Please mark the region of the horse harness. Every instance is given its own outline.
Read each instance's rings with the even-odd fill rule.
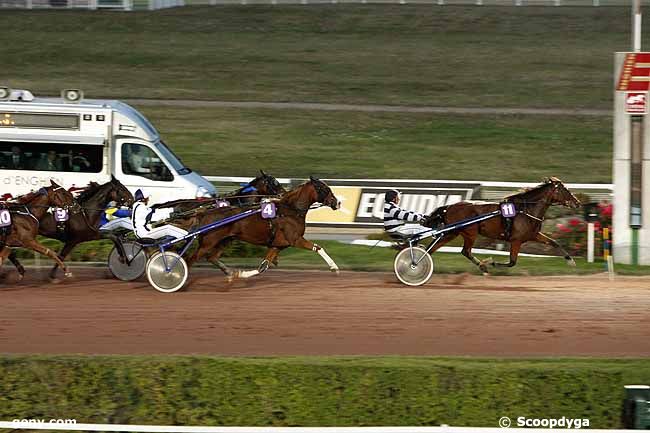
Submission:
[[[526,210],[528,204],[536,204],[542,201],[524,201],[517,203],[506,198],[499,203],[500,208],[503,204],[511,203],[515,205],[516,214],[510,217],[506,217],[502,215],[503,225],[504,223],[504,233],[502,233],[506,241],[510,241],[512,235],[512,231],[514,220],[518,214],[521,214],[536,221],[540,224],[542,224],[544,220],[544,216],[540,217],[533,215]],[[518,208],[520,204],[523,204],[523,210]]]

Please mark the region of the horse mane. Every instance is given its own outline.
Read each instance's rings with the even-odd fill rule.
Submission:
[[[42,195],[41,191],[40,190],[42,189],[37,189],[39,190],[32,191],[28,193],[14,198],[13,201],[21,204],[25,204],[30,202],[41,195]],[[41,188],[44,189],[46,188]]]
[[[108,184],[101,185],[95,182],[91,181],[87,187],[78,195],[77,200],[78,202],[82,203],[89,199],[97,193],[100,189]]]
[[[299,185],[287,192],[280,198],[280,202],[285,202],[290,201],[295,198],[294,197],[301,193],[302,189],[302,187],[306,185],[312,181],[308,181]]]
[[[548,186],[558,182],[561,183],[563,182],[557,177],[550,177],[546,178],[543,178],[542,183],[534,187],[529,188],[525,188],[516,193],[509,195],[505,197],[506,200],[516,198],[526,198],[531,195]]]

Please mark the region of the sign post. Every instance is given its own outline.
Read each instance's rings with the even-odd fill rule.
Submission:
[[[617,262],[632,264],[650,264],[650,253],[641,251],[641,245],[645,245],[650,238],[648,215],[650,211],[647,204],[650,200],[650,189],[643,190],[644,171],[647,178],[650,163],[645,155],[650,156],[650,152],[647,148],[650,144],[649,129],[646,125],[649,101],[647,96],[650,89],[650,53],[646,52],[617,53],[616,66],[618,78],[615,95],[614,120],[614,206],[613,253]],[[639,30],[635,29],[634,48],[640,48],[637,44]],[[635,23],[639,23],[639,18],[635,17]]]

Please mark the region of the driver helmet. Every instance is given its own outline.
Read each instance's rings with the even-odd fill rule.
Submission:
[[[148,199],[148,194],[144,194],[146,193],[141,189],[137,189],[134,195],[134,200],[137,202],[144,201],[147,197]]]
[[[393,189],[388,191],[385,194],[385,203],[394,202],[398,199],[401,198],[401,193],[398,189]]]

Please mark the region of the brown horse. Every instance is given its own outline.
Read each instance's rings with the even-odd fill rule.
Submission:
[[[68,208],[74,204],[74,198],[71,193],[51,180],[51,186],[45,187],[21,197],[17,198],[15,202],[7,205],[11,215],[12,223],[0,237],[0,265],[11,253],[13,248],[17,247],[31,249],[53,259],[64,271],[66,277],[72,276],[70,271],[56,253],[42,245],[36,239],[39,228],[39,222],[45,215],[50,207]],[[20,282],[24,275],[24,270],[21,265],[18,269]]]
[[[208,260],[217,266],[230,278],[238,277],[247,278],[265,271],[271,262],[276,264],[280,251],[291,246],[316,252],[326,261],[332,271],[338,273],[338,266],[327,254],[323,248],[304,238],[306,214],[315,202],[337,210],[340,203],[331,190],[323,181],[310,177],[309,181],[286,193],[279,199],[274,201],[277,211],[275,219],[263,219],[259,213],[209,232],[199,238],[199,247],[188,260],[188,267],[209,253]],[[253,271],[238,271],[234,273],[219,260],[227,244],[235,238],[253,244],[269,247],[265,258],[258,269]],[[242,212],[242,208],[222,208],[207,212],[198,218],[198,225],[203,226],[226,217]]]
[[[462,254],[480,268],[483,273],[487,274],[486,264],[490,263],[494,266],[511,267],[516,265],[519,252],[522,244],[529,241],[537,241],[554,247],[560,250],[569,264],[575,267],[575,262],[565,250],[554,240],[541,232],[542,225],[545,213],[551,205],[558,204],[573,208],[578,208],[582,204],[564,185],[559,179],[552,177],[536,187],[523,192],[505,197],[504,202],[514,204],[517,213],[509,225],[505,218],[496,217],[467,227],[444,237],[431,252],[436,250],[459,235],[463,237],[464,242]],[[468,202],[462,202],[436,209],[423,224],[428,227],[435,227],[441,224],[448,225],[458,221],[492,212],[500,208],[500,203],[487,203],[476,204]],[[508,263],[497,263],[489,260],[480,261],[473,256],[471,251],[476,239],[479,234],[491,239],[498,239],[510,242],[510,259]]]
[[[131,206],[133,202],[133,196],[127,188],[112,175],[111,180],[101,185],[93,182],[80,193],[76,200],[79,205],[69,212],[69,219],[65,225],[65,230],[59,230],[53,214],[49,213],[40,221],[39,234],[43,236],[61,241],[65,244],[58,255],[63,262],[79,243],[101,239],[105,235],[99,232],[100,219],[109,202],[114,201],[119,206]],[[58,262],[50,272],[50,278],[55,278],[58,267]]]

